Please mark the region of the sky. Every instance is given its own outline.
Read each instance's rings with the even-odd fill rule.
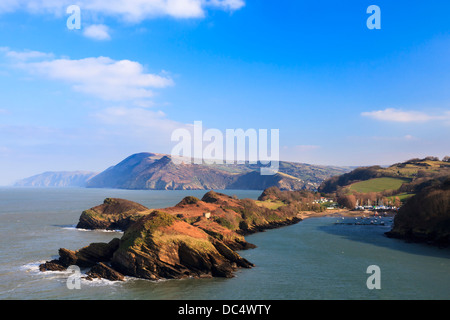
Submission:
[[[200,120],[205,128],[213,128],[224,132],[228,129],[278,129],[280,134],[280,160],[315,164],[347,166],[387,165],[417,157],[450,155],[450,2],[446,0],[419,1],[351,0],[342,1],[320,0],[311,1],[297,0],[266,1],[246,0],[26,0],[3,0],[0,4],[0,185],[8,185],[19,179],[47,171],[89,170],[100,172],[137,152],[170,153],[174,145],[170,136],[177,128],[188,128]],[[371,4],[380,7],[380,29],[368,29],[367,22],[373,13],[366,10]],[[65,10],[73,4],[80,8],[80,29],[68,29],[73,12]]]

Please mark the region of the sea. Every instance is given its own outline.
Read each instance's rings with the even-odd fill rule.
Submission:
[[[77,250],[93,242],[107,242],[124,234],[119,231],[95,231],[79,230],[75,228],[82,211],[101,204],[106,197],[122,198],[138,202],[150,208],[162,208],[176,205],[184,196],[191,195],[201,198],[207,191],[148,191],[72,188],[5,188],[0,188],[0,300],[27,300],[389,300],[393,299],[422,300],[450,300],[450,249],[442,249],[426,244],[407,243],[402,240],[388,238],[383,234],[390,229],[392,221],[387,217],[384,225],[346,223],[340,218],[332,217],[310,218],[293,225],[246,236],[247,241],[255,244],[258,248],[238,252],[245,258],[255,264],[255,268],[238,270],[233,278],[194,279],[151,281],[127,277],[123,283],[104,280],[89,281],[82,279],[77,287],[68,285],[72,273],[62,272],[39,272],[39,263],[57,258],[59,248]],[[226,190],[221,192],[241,198],[257,199],[261,191]]]

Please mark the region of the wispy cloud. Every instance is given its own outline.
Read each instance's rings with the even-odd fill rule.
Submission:
[[[21,51],[16,51],[12,50],[8,47],[0,47],[0,52],[3,52],[5,56],[14,60],[19,61],[27,61],[37,59],[47,59],[54,58],[54,55],[51,53],[46,53],[37,51],[27,50]]]
[[[80,6],[81,10],[85,10],[98,15],[117,17],[128,21],[137,23],[147,19],[164,16],[168,16],[176,18],[200,18],[205,16],[205,10],[212,9],[230,11],[234,11],[242,8],[245,4],[244,0],[77,0],[79,1],[67,0],[2,0],[0,3],[0,13],[9,12],[13,12],[18,10],[27,11],[33,13],[48,13],[60,15],[64,14],[66,8],[70,5],[76,4]]]
[[[129,101],[147,99],[154,96],[154,89],[159,89],[174,85],[173,81],[164,71],[159,74],[147,73],[144,66],[138,62],[127,60],[114,60],[108,57],[92,57],[75,60],[67,58],[55,59],[52,55],[34,51],[17,52],[9,50],[4,50],[6,56],[12,60],[13,65],[24,70],[30,74],[68,83],[74,91],[91,95],[105,100],[116,101]],[[37,61],[33,58],[45,58]]]
[[[96,40],[101,40],[99,41],[109,40],[111,39],[109,27],[105,25],[101,24],[97,24],[95,25],[91,25],[85,28],[83,32],[83,36]]]
[[[140,108],[112,107],[105,109],[98,113],[93,114],[93,117],[108,125],[118,125],[137,128],[138,129],[149,129],[157,131],[163,131],[170,132],[184,125],[175,121],[173,121],[167,118],[165,113],[161,111],[157,111]]]
[[[432,121],[450,121],[450,111],[441,112],[440,114],[434,114],[426,113],[421,111],[401,110],[400,109],[388,108],[389,109],[360,113],[364,117],[368,117],[376,120],[388,122],[409,123],[420,123]]]

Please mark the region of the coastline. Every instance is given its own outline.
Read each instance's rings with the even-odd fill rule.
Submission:
[[[344,217],[351,218],[356,218],[372,216],[373,216],[375,212],[366,210],[364,211],[356,211],[345,209],[332,209],[334,210],[329,210],[322,212],[307,211],[303,211],[296,216],[302,220],[310,218],[327,217],[333,217],[340,218]],[[390,213],[386,213],[388,217],[389,216],[393,216],[396,214]]]

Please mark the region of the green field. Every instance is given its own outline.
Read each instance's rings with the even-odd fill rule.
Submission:
[[[387,190],[395,190],[399,188],[402,184],[406,182],[410,182],[410,179],[394,178],[385,177],[383,178],[376,178],[368,180],[355,183],[350,186],[350,190],[362,193],[375,192],[381,192]]]
[[[413,196],[414,196],[414,194],[406,193],[402,193],[395,196],[389,197],[388,198],[389,200],[394,201],[395,197],[398,197],[402,203],[404,203],[410,198]]]

